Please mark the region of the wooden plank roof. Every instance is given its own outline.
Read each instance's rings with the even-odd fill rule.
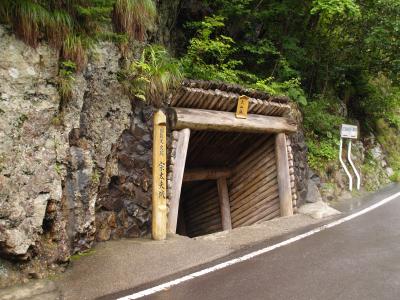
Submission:
[[[174,107],[193,108],[225,111],[232,112],[236,110],[237,103],[239,96],[244,95],[249,96],[249,113],[273,116],[287,116],[290,112],[289,98],[282,96],[272,96],[267,93],[246,88],[237,85],[211,81],[189,80],[185,80],[170,100],[169,106]]]

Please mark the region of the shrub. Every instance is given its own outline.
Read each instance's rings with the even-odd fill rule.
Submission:
[[[337,165],[338,156],[339,152],[338,150],[339,146],[339,142],[338,139],[325,139],[320,141],[316,141],[312,139],[307,139],[308,151],[308,162],[310,167],[314,170],[321,172],[327,171],[327,168]]]
[[[364,112],[373,127],[373,123],[379,122],[379,119],[382,119],[399,128],[400,128],[400,87],[393,85],[392,81],[383,74],[379,74],[374,78],[370,79],[368,85],[368,96],[361,102],[361,108]]]
[[[192,22],[186,26],[196,28],[196,35],[191,40],[187,52],[181,59],[186,78],[191,78],[207,80],[215,80],[236,83],[242,82],[239,70],[236,68],[243,63],[238,60],[233,59],[232,56],[236,50],[233,39],[218,32],[225,26],[223,17],[218,16],[206,17],[202,22]]]
[[[303,107],[304,122],[306,141],[309,149],[308,154],[308,159],[310,167],[315,170],[323,173],[333,166],[337,166],[339,143],[339,139],[340,125],[345,122],[345,118],[339,116],[339,105],[337,101],[333,99],[327,99],[319,97],[313,100]]]
[[[164,47],[155,45],[150,45],[145,47],[139,60],[133,61],[128,68],[120,73],[120,78],[125,84],[130,94],[139,99],[146,102],[151,102],[159,107],[165,99],[169,90],[177,86],[181,81],[183,77],[180,64],[177,60],[172,58]]]
[[[389,178],[394,182],[399,182],[400,184],[400,171],[395,171],[395,173]]]
[[[377,138],[379,142],[382,146],[387,155],[389,165],[395,170],[400,171],[400,151],[399,153],[400,145],[400,134],[399,130],[392,126],[390,126],[388,122],[383,119],[379,119],[376,123]]]

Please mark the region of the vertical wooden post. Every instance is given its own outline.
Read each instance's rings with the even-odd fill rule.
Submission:
[[[230,209],[230,204],[228,190],[227,184],[226,177],[222,177],[217,179],[218,190],[221,215],[222,223],[222,229],[224,230],[228,230],[232,229],[232,225]]]
[[[153,123],[153,169],[152,176],[153,174],[152,205],[152,238],[155,240],[162,240],[166,239],[167,222],[166,187],[166,116],[162,111],[158,111],[154,114]]]
[[[178,132],[178,138],[176,148],[175,163],[172,170],[172,190],[168,218],[168,228],[170,233],[176,233],[178,214],[179,210],[179,206],[182,184],[188,147],[190,136],[190,129],[184,129]]]
[[[283,133],[277,133],[275,141],[275,148],[277,164],[278,186],[280,202],[280,206],[281,216],[293,216],[293,206],[292,201],[291,186],[289,170],[289,166],[287,149],[286,140],[286,135]]]

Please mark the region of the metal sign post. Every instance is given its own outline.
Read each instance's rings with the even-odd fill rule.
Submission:
[[[343,146],[343,139],[345,138],[349,139],[348,146],[348,153],[347,157],[350,164],[357,178],[357,190],[360,190],[361,184],[361,177],[354,164],[351,157],[352,139],[357,139],[358,135],[358,130],[357,126],[351,125],[343,124],[341,128],[341,134],[339,154],[339,160],[349,179],[349,190],[352,191],[353,187],[353,180],[352,176],[342,158]]]

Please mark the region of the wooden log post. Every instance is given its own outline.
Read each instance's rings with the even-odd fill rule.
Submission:
[[[221,213],[222,227],[223,231],[232,229],[232,225],[230,209],[230,204],[228,190],[227,182],[226,177],[222,177],[217,179],[218,192],[219,196],[220,209]]]
[[[190,129],[181,129],[178,134],[178,138],[176,146],[175,162],[172,169],[172,188],[169,211],[168,218],[168,230],[172,233],[176,233],[179,209],[179,205],[182,185],[188,148],[190,136]]]
[[[230,177],[232,173],[232,170],[228,168],[220,168],[216,169],[198,169],[186,170],[183,177],[183,181],[186,182],[194,181],[211,180],[215,180],[222,177]]]
[[[277,166],[277,174],[280,205],[281,216],[293,216],[293,209],[291,188],[291,184],[289,170],[288,154],[287,150],[286,141],[286,136],[283,132],[276,135],[275,143],[275,147]]]
[[[270,133],[295,132],[297,131],[297,127],[294,121],[281,117],[276,117],[251,114],[248,115],[247,119],[239,119],[235,117],[235,113],[230,112],[216,111],[200,109],[178,108],[171,108],[170,111],[172,128],[177,130],[185,128],[189,128],[193,130],[223,131],[228,132]]]
[[[162,240],[166,239],[167,225],[167,204],[166,178],[167,180],[166,171],[167,168],[166,163],[166,116],[162,111],[158,111],[154,114],[153,123],[153,168],[152,173],[153,177],[152,196],[152,238],[155,240]]]

